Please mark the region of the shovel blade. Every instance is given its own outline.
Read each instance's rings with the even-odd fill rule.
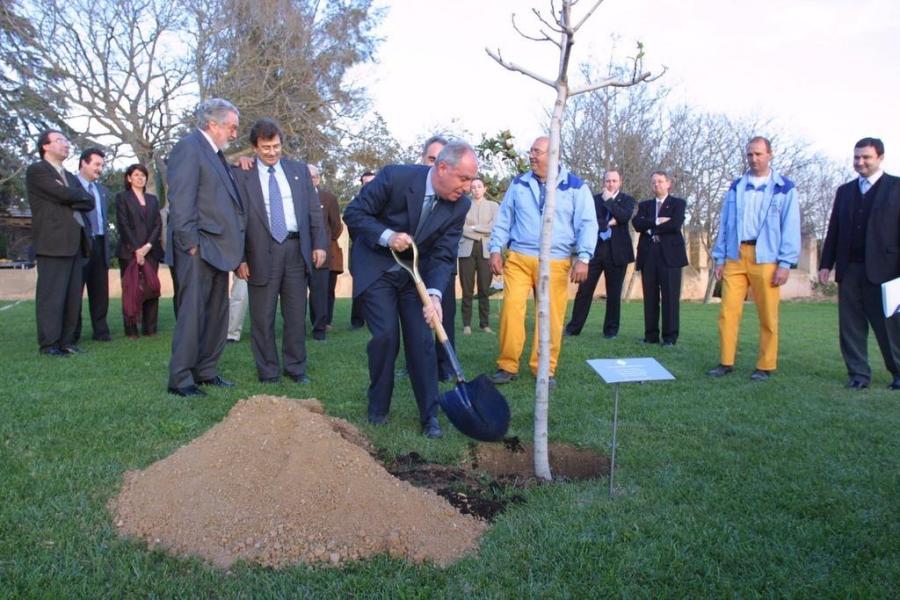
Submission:
[[[510,409],[506,400],[486,375],[480,375],[472,381],[458,383],[455,388],[443,394],[439,400],[441,407],[452,424],[463,434],[480,441],[499,441],[507,434],[510,418]]]

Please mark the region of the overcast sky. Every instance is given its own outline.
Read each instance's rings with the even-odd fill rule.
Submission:
[[[900,0],[639,0],[606,0],[577,35],[573,66],[587,59],[603,68],[609,63],[615,34],[615,54],[620,60],[630,55],[637,40],[644,42],[648,68],[669,67],[663,82],[674,91],[670,97],[704,110],[723,112],[731,116],[772,118],[785,133],[804,139],[816,149],[850,166],[854,141],[869,134],[883,138],[886,146],[885,170],[900,174],[900,120],[894,98],[900,95]],[[555,46],[521,40],[512,29],[509,16],[516,11],[521,29],[534,31],[537,24],[529,9],[548,10],[550,0],[381,0],[389,10],[379,33],[384,39],[378,50],[378,64],[358,70],[354,76],[368,87],[375,107],[385,118],[393,134],[405,143],[412,143],[436,127],[458,121],[478,142],[481,134],[510,129],[523,149],[539,134],[544,112],[554,101],[554,91],[520,74],[507,72],[486,55],[484,47],[501,48],[504,57],[553,79],[559,56]],[[592,0],[583,0],[576,9],[577,17]]]

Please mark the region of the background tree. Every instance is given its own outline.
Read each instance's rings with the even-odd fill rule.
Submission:
[[[556,93],[556,99],[551,117],[547,180],[552,183],[547,188],[540,243],[538,296],[536,301],[539,333],[538,367],[536,389],[534,447],[534,466],[536,477],[547,480],[552,479],[549,462],[548,447],[548,423],[549,401],[548,393],[550,328],[549,295],[550,252],[555,201],[556,182],[559,170],[560,146],[560,132],[568,97],[608,87],[629,87],[650,79],[650,73],[642,70],[643,49],[639,42],[634,66],[627,78],[609,77],[577,90],[569,90],[568,71],[575,34],[604,0],[596,0],[576,22],[572,18],[572,8],[580,0],[562,0],[560,11],[549,20],[536,10],[532,11],[541,24],[538,35],[527,35],[517,28],[513,14],[513,27],[524,37],[533,41],[553,43],[559,50],[559,67],[554,79],[548,79],[506,60],[497,52],[486,49],[487,53],[504,68],[521,73],[554,89]],[[551,0],[551,10],[555,10],[555,3]]]
[[[347,121],[359,120],[369,105],[363,91],[345,77],[350,68],[371,59],[378,40],[373,33],[384,11],[373,7],[372,0],[331,0],[325,3],[314,0],[210,0],[193,6],[197,22],[195,63],[202,96],[219,96],[227,98],[240,108],[243,123],[250,123],[263,116],[277,119],[284,132],[284,145],[287,153],[317,164],[340,147]],[[248,147],[245,137],[234,150]]]

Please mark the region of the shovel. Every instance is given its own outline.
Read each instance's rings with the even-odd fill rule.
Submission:
[[[433,328],[451,363],[457,382],[453,389],[441,395],[439,404],[453,425],[463,434],[480,441],[499,441],[504,437],[508,429],[510,418],[510,411],[507,401],[487,376],[483,374],[471,381],[467,381],[455,352],[440,321],[438,321]],[[418,258],[418,249],[414,242],[411,242],[412,256],[411,263],[402,259],[392,248],[391,251],[396,262],[411,275],[422,303],[429,306],[431,301],[417,268]]]

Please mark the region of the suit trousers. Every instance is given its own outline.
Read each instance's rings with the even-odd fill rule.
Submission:
[[[217,374],[217,363],[225,347],[228,318],[228,272],[218,270],[201,258],[199,251],[193,256],[180,248],[174,248],[175,269],[179,283],[179,288],[176,297],[178,312],[172,343],[172,351],[169,367],[169,388],[181,388],[194,385],[199,381],[214,378]]]
[[[267,285],[249,285],[249,304],[251,320],[251,345],[260,379],[270,379],[280,376],[281,372],[276,342],[275,324],[277,307],[280,300],[283,325],[282,348],[284,373],[296,378],[306,375],[307,360],[305,340],[306,330],[305,320],[307,296],[307,274],[298,239],[289,239],[280,244],[273,243]]]
[[[669,267],[664,261],[661,243],[652,243],[648,248],[642,271],[642,283],[645,329],[644,340],[655,343],[660,341],[660,304],[662,308],[662,342],[676,344],[679,333],[679,304],[681,288],[682,267]]]
[[[748,287],[752,290],[760,324],[759,349],[756,365],[757,369],[769,371],[777,369],[780,287],[770,284],[778,265],[774,263],[757,264],[755,258],[755,245],[741,244],[739,260],[726,260],[722,278],[722,294],[719,321],[720,351],[720,365],[733,366],[735,362],[739,328]]]
[[[570,335],[580,335],[589,314],[595,290],[600,278],[601,274],[605,273],[606,292],[606,310],[603,328],[603,336],[614,336],[618,334],[620,322],[621,300],[624,280],[628,265],[618,266],[613,263],[611,253],[611,243],[607,241],[597,244],[594,255],[589,264],[587,279],[579,285],[574,302],[571,318],[565,329]]]
[[[498,368],[511,373],[519,373],[519,362],[526,340],[525,325],[528,297],[532,290],[536,290],[538,285],[539,263],[538,257],[510,251],[503,271],[504,281],[504,298],[500,316],[499,339],[500,351],[497,361]],[[550,377],[555,374],[561,349],[563,325],[568,301],[568,280],[571,263],[570,259],[552,259],[550,267],[550,328],[551,338]],[[532,373],[536,375],[538,363],[537,353],[538,345],[538,320],[535,319],[533,340],[529,363]]]
[[[334,308],[336,295],[336,284],[339,273],[336,271],[330,271],[329,275],[328,292],[328,310],[327,325],[331,325],[333,321]]]
[[[489,290],[492,279],[489,259],[483,257],[482,241],[474,241],[471,256],[458,258],[459,268],[459,273],[462,296],[461,307],[463,326],[471,326],[473,301],[477,282],[477,292],[479,315],[479,328],[489,327],[490,302],[489,297]]]
[[[429,419],[437,415],[438,389],[437,363],[434,351],[433,334],[422,314],[422,303],[410,276],[403,270],[387,271],[366,289],[360,297],[364,318],[372,335],[367,347],[370,382],[367,393],[368,401],[368,414],[369,418],[386,416],[389,412],[395,379],[394,368],[400,345],[401,328],[409,379],[419,410],[420,420],[423,424]]]
[[[446,288],[442,293],[442,324],[448,337],[450,344],[455,347],[455,326],[456,304],[455,288],[456,286],[456,273],[453,273]],[[441,380],[447,379],[453,376],[454,372],[452,365],[448,356],[441,343],[434,337],[434,343],[436,356],[438,363],[438,373]]]
[[[228,340],[238,341],[241,339],[243,327],[248,306],[248,286],[247,281],[232,275],[231,292],[229,298],[229,311],[227,335]]]
[[[37,334],[40,349],[44,350],[74,343],[74,333],[81,310],[82,290],[82,257],[78,255],[63,257],[54,257],[37,255],[36,312]]]
[[[330,270],[327,265],[323,268],[313,268],[309,278],[309,309],[310,321],[313,337],[317,339],[325,339],[326,335],[326,326],[328,323],[328,310]]]
[[[850,377],[855,377],[869,382],[871,378],[871,370],[868,360],[868,331],[870,325],[873,330],[887,370],[895,377],[900,376],[900,315],[895,314],[891,317],[886,319],[883,312],[881,286],[870,282],[866,275],[865,263],[849,262],[839,284],[839,332],[841,352]]]
[[[107,320],[109,297],[108,273],[105,236],[91,237],[91,254],[82,267],[82,274],[83,286],[87,288],[88,299],[93,339],[106,339],[110,337],[110,331]],[[82,321],[80,312],[73,337],[76,343],[80,340],[82,329]]]
[[[158,327],[158,314],[159,296],[145,300],[142,305],[141,318],[141,331],[143,335],[156,335]],[[138,329],[137,325],[133,325],[129,326],[125,321],[124,316],[124,301],[123,304],[123,324],[125,336],[134,337],[138,335]],[[124,280],[124,274],[128,266],[132,259],[119,258],[120,274]],[[158,264],[151,259],[148,258],[155,271],[158,273]]]

